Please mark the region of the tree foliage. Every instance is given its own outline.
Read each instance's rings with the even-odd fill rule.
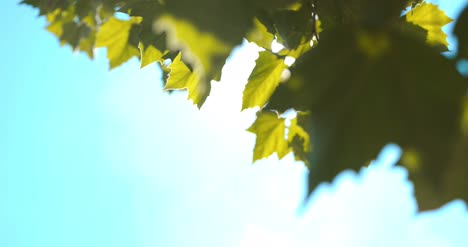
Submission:
[[[447,50],[447,36],[441,28],[453,20],[434,4],[413,0],[222,0],[23,0],[22,3],[35,7],[48,22],[47,30],[57,36],[63,45],[67,44],[74,50],[83,51],[92,59],[96,47],[106,48],[111,70],[134,57],[140,59],[142,67],[157,62],[166,74],[164,90],[187,90],[189,99],[200,108],[210,94],[211,82],[219,80],[223,66],[232,49],[246,39],[262,48],[244,91],[242,109],[258,107],[257,119],[248,130],[257,136],[254,152],[254,161],[276,153],[280,159],[290,152],[309,167],[309,193],[313,192],[319,183],[330,181],[344,169],[356,170],[368,164],[384,145],[390,142],[399,144],[405,151],[399,163],[406,167],[414,184],[420,210],[431,209],[455,198],[468,199],[468,120],[467,79],[456,71],[456,62],[468,58],[468,12],[467,7],[456,21],[454,33],[459,39],[456,58],[443,57],[439,52]],[[290,109],[295,110],[297,116],[289,121],[281,114]],[[273,51],[271,45],[274,40],[284,47],[279,51]],[[291,75],[286,81],[281,75],[288,69]],[[285,63],[285,59],[296,59],[292,65]],[[129,18],[121,18],[122,14],[127,14]]]

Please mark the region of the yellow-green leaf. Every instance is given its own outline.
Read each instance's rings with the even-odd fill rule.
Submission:
[[[305,42],[300,45],[295,49],[292,50],[288,49],[284,49],[278,52],[279,55],[284,56],[288,56],[292,57],[296,59],[298,58],[310,50],[312,47],[310,42]],[[316,41],[311,41],[315,43],[314,44],[318,42]]]
[[[142,68],[148,65],[157,61],[162,61],[163,57],[167,52],[167,51],[163,53],[152,45],[148,45],[146,48],[143,43],[139,42],[139,47],[141,54],[141,68]]]
[[[266,104],[272,94],[280,82],[282,73],[287,66],[284,63],[283,59],[278,58],[275,54],[267,51],[259,52],[259,57],[256,61],[256,65],[252,73],[249,78],[246,86],[243,93],[243,100],[242,109],[245,109],[257,106],[262,107]]]
[[[230,53],[232,46],[227,44],[220,40],[214,35],[210,33],[201,31],[195,26],[189,22],[182,19],[177,19],[170,15],[165,14],[159,18],[155,26],[158,31],[165,31],[167,34],[169,48],[175,50],[182,50],[184,53],[184,60],[193,65],[195,71],[204,77],[207,76],[211,76],[216,73],[216,70],[220,69],[224,63],[218,64],[220,59],[224,60]]]
[[[164,88],[166,90],[188,90],[188,98],[192,100],[194,104],[196,104],[199,108],[203,104],[207,97],[209,93],[210,89],[210,83],[204,83],[200,80],[200,76],[196,73],[191,71],[184,63],[181,59],[182,53],[180,52],[169,66],[170,72],[168,76],[167,82]]]
[[[439,45],[441,44],[448,48],[447,35],[442,31],[442,27],[452,21],[452,19],[445,15],[444,11],[440,10],[436,5],[429,3],[423,3],[418,5],[406,14],[406,20],[411,23],[420,26],[428,31],[427,38],[427,42],[432,45]]]
[[[251,31],[246,35],[246,39],[250,42],[252,42],[259,46],[268,50],[271,50],[271,46],[274,39],[274,35],[268,31],[264,24],[263,24],[256,18],[255,18],[253,23],[254,25]]]
[[[274,153],[276,153],[280,159],[287,155],[291,150],[288,145],[288,142],[285,137],[285,131],[286,127],[284,118],[280,118],[276,113],[272,112],[263,112],[258,115],[256,120],[248,130],[248,131],[253,133],[257,136],[254,150],[254,154],[253,161],[268,157]]]
[[[129,44],[129,35],[132,25],[141,22],[141,18],[133,17],[127,21],[117,19],[112,16],[106,23],[102,25],[97,35],[96,40],[96,47],[107,47],[107,57],[109,60],[111,69],[116,67],[122,64],[127,61],[134,56],[139,56],[140,54],[139,50],[135,47]]]

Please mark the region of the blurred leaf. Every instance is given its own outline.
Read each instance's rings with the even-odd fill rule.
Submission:
[[[428,31],[427,36],[427,42],[432,45],[443,45],[446,49],[448,48],[447,35],[442,31],[442,27],[451,22],[453,20],[444,14],[446,13],[441,10],[434,4],[424,2],[424,3],[418,5],[406,14],[406,20],[411,23],[420,26]]]
[[[373,30],[381,30],[385,29],[392,24],[392,22],[399,18],[401,12],[408,2],[407,0],[336,0],[332,1],[328,0],[317,0],[317,11],[320,18],[325,29],[334,28],[340,26],[355,26]]]
[[[253,133],[257,136],[254,150],[254,154],[253,161],[254,161],[268,157],[274,153],[277,153],[279,159],[280,159],[287,155],[290,151],[290,147],[289,149],[288,143],[285,137],[285,131],[286,127],[284,118],[280,118],[276,113],[272,112],[260,112],[257,116],[256,120],[248,130],[248,131]]]
[[[164,15],[158,20],[157,25],[158,29],[167,33],[169,48],[175,50],[179,49],[183,51],[184,59],[192,64],[195,70],[202,75],[209,77],[214,75],[219,70],[221,70],[223,64],[229,53],[232,48],[211,34],[206,32],[202,32],[189,22],[177,19],[169,15]]]
[[[302,110],[310,110],[310,133],[313,149],[309,156],[310,167],[309,182],[309,193],[321,182],[330,181],[340,172],[346,169],[357,170],[373,159],[384,145],[390,142],[398,143],[405,149],[412,149],[421,156],[421,166],[415,170],[408,167],[410,175],[416,186],[416,196],[420,199],[422,191],[429,187],[434,191],[440,186],[445,169],[444,162],[450,159],[453,145],[459,134],[459,124],[461,116],[461,105],[467,86],[449,61],[439,55],[437,51],[408,37],[395,33],[388,33],[389,47],[377,57],[370,57],[360,44],[358,35],[345,29],[324,33],[318,46],[305,55],[304,59],[297,61],[290,80],[284,87],[279,87],[268,106],[270,109],[280,105],[283,109],[287,106]],[[446,195],[438,195],[431,205],[427,202],[419,204],[422,209],[441,204]],[[335,68],[341,68],[338,74]]]
[[[201,33],[209,33],[221,42],[225,43],[229,46],[233,46],[241,43],[242,39],[252,26],[256,8],[258,4],[262,4],[261,1],[243,0],[226,0],[222,1],[214,0],[200,0],[196,1],[188,0],[172,0],[166,2],[166,9],[175,19],[188,22]],[[264,6],[268,6],[266,1]]]
[[[79,47],[81,39],[86,38],[90,36],[92,31],[91,30],[88,26],[82,23],[78,24],[74,22],[69,22],[64,24],[63,29],[62,36],[61,34],[60,39],[66,42],[71,45],[73,49]]]
[[[133,45],[129,42],[131,37],[130,32],[132,28],[132,25],[137,24],[142,20],[139,18],[132,17],[129,21],[125,21],[114,18],[110,18],[106,23],[102,25],[97,35],[96,40],[96,47],[107,47],[107,57],[109,60],[111,69],[116,67],[127,61],[134,56],[139,57],[140,53],[138,49]]]
[[[278,58],[276,55],[268,51],[264,51],[259,53],[259,57],[256,61],[256,65],[254,68],[252,73],[249,78],[243,93],[243,100],[242,109],[251,108],[257,106],[261,108],[265,105],[276,88],[280,82],[282,73],[287,67],[284,63],[283,59]]]
[[[275,27],[277,31],[276,33],[279,41],[281,43],[288,49],[293,50],[298,48],[301,44],[305,43],[309,43],[313,36],[315,29],[315,20],[313,19],[311,6],[305,4],[298,10],[282,10],[274,13],[272,18],[273,18]]]
[[[52,12],[58,9],[63,9],[61,10],[67,9],[70,5],[70,1],[60,0],[23,0],[19,3],[24,4],[25,4],[38,8],[40,11],[39,15],[44,15],[48,13]]]
[[[46,17],[50,24],[46,27],[46,31],[47,30],[59,38],[62,45],[68,44],[75,50],[77,49],[86,52],[89,57],[92,58],[94,57],[93,48],[94,50],[95,36],[95,25],[94,21],[91,16],[85,17],[78,21],[76,20],[75,16],[75,12],[73,6],[67,10],[60,10],[58,9],[52,12],[47,14]]]
[[[268,31],[265,25],[260,22],[256,17],[254,20],[254,25],[250,32],[246,35],[246,39],[250,42],[252,42],[258,45],[258,46],[268,50],[271,50],[271,46],[274,39],[274,35]]]
[[[289,145],[292,149],[296,160],[299,161],[303,161],[308,167],[309,165],[307,157],[311,151],[311,146],[310,137],[306,130],[300,125],[304,125],[304,119],[309,115],[304,113],[299,112],[296,118],[292,119],[289,127],[288,138]]]
[[[144,22],[152,23],[159,15],[165,11],[163,6],[160,1],[156,0],[138,0],[134,1],[131,1],[124,4],[118,11],[119,12],[127,13],[131,16],[137,16],[142,17]]]
[[[90,59],[94,58],[94,48],[96,37],[96,35],[94,31],[90,33],[88,37],[82,37],[80,40],[79,46],[79,50],[82,51],[86,52],[86,53]]]
[[[458,37],[458,57],[464,59],[468,59],[468,5],[467,5],[457,20],[454,30],[454,34]]]

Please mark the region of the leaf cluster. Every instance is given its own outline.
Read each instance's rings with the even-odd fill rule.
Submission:
[[[39,9],[39,14],[46,17],[49,23],[47,30],[57,36],[63,45],[67,44],[93,58],[94,49],[100,47],[106,48],[111,70],[134,57],[140,59],[142,68],[156,62],[165,73],[165,90],[187,90],[189,99],[200,108],[210,93],[211,81],[220,79],[222,67],[233,48],[246,39],[262,48],[244,91],[242,109],[258,107],[257,119],[248,130],[257,136],[253,161],[264,158],[276,153],[280,159],[292,152],[297,160],[302,160],[309,168],[309,193],[313,192],[319,183],[331,181],[340,172],[346,169],[357,170],[369,164],[383,146],[390,142],[396,143],[404,149],[404,154],[399,163],[407,168],[415,185],[415,193],[421,209],[430,209],[456,198],[468,199],[468,130],[467,79],[456,70],[456,62],[468,58],[468,7],[457,20],[454,31],[459,41],[456,57],[449,59],[439,53],[448,49],[447,36],[441,28],[453,20],[435,5],[419,0],[223,0],[25,0],[21,2]],[[283,117],[282,112],[296,110],[296,117],[291,119]],[[274,41],[283,47],[278,51],[271,48]]]

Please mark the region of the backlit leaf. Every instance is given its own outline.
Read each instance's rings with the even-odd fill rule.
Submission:
[[[169,48],[175,50],[182,50],[184,55],[184,60],[189,61],[196,71],[202,75],[211,75],[215,74],[217,70],[221,70],[222,66],[230,51],[231,47],[220,40],[212,34],[198,30],[197,27],[186,21],[180,20],[168,15],[164,15],[157,21],[156,26],[159,31],[165,31],[167,34]]]
[[[268,32],[267,27],[256,18],[254,20],[254,25],[251,31],[246,35],[246,39],[250,42],[252,42],[263,48],[268,49],[266,50],[271,50],[271,46],[274,39],[274,35],[272,33]]]
[[[157,61],[162,61],[163,57],[167,52],[164,53],[160,51],[152,45],[147,46],[146,48],[143,43],[139,43],[139,47],[141,54],[141,68],[142,68],[148,65]]]
[[[260,108],[264,106],[280,82],[282,73],[287,66],[284,63],[283,59],[278,58],[276,55],[268,51],[264,51],[259,53],[259,57],[256,61],[256,65],[254,68],[252,73],[249,78],[246,86],[243,93],[243,100],[242,109],[252,108],[256,106],[260,107]]]
[[[427,42],[432,45],[442,45],[448,48],[447,35],[442,31],[442,27],[451,22],[453,20],[444,14],[446,13],[441,10],[434,4],[424,2],[418,5],[406,14],[406,20],[411,23],[420,26],[428,31],[427,38]]]
[[[167,82],[164,88],[166,90],[182,90],[186,89],[188,92],[188,98],[192,100],[194,104],[196,104],[199,108],[203,104],[207,97],[209,93],[211,85],[203,83],[200,78],[196,72],[192,72],[184,63],[181,59],[182,53],[179,53],[174,60],[168,67],[170,70],[168,77]]]
[[[253,161],[254,161],[268,157],[274,153],[276,153],[280,159],[287,155],[291,150],[288,145],[288,142],[285,137],[285,131],[286,127],[284,118],[280,118],[276,113],[272,112],[260,112],[257,116],[256,120],[248,130],[248,131],[253,133],[257,136],[254,150],[254,154]]]
[[[139,57],[140,53],[138,49],[133,44],[129,44],[130,32],[132,25],[137,24],[141,21],[141,18],[132,17],[129,21],[120,20],[115,18],[110,18],[106,23],[102,25],[97,35],[96,40],[96,47],[107,47],[107,57],[109,60],[111,69],[116,67],[127,61],[134,56]]]
[[[468,199],[468,168],[467,107],[463,108],[468,82],[455,71],[455,63],[467,58],[467,7],[453,28],[458,40],[458,56],[451,61],[441,56],[439,48],[446,49],[447,43],[442,27],[452,20],[434,5],[420,0],[319,0],[309,1],[287,0],[24,0],[20,2],[38,8],[49,24],[46,29],[58,37],[62,45],[69,44],[73,49],[85,51],[92,58],[95,47],[106,47],[111,69],[134,57],[140,57],[142,67],[157,61],[161,67],[166,90],[187,90],[189,99],[200,108],[210,92],[211,80],[219,80],[226,59],[234,48],[245,38],[268,50],[261,53],[244,91],[242,109],[259,106],[264,109],[249,130],[258,136],[254,152],[254,161],[276,153],[280,159],[292,150],[296,160],[303,160],[309,169],[309,188],[310,192],[321,182],[331,181],[338,173],[346,169],[357,170],[371,161],[385,144],[391,142],[399,144],[405,151],[400,163],[406,167],[415,186],[415,192],[421,209],[431,209],[455,198]],[[290,121],[276,114],[292,107],[298,115]],[[271,45],[273,40],[283,45],[283,49],[273,54]],[[282,77],[282,72],[292,72],[289,81]],[[403,18],[402,10],[409,5],[410,9]]]

